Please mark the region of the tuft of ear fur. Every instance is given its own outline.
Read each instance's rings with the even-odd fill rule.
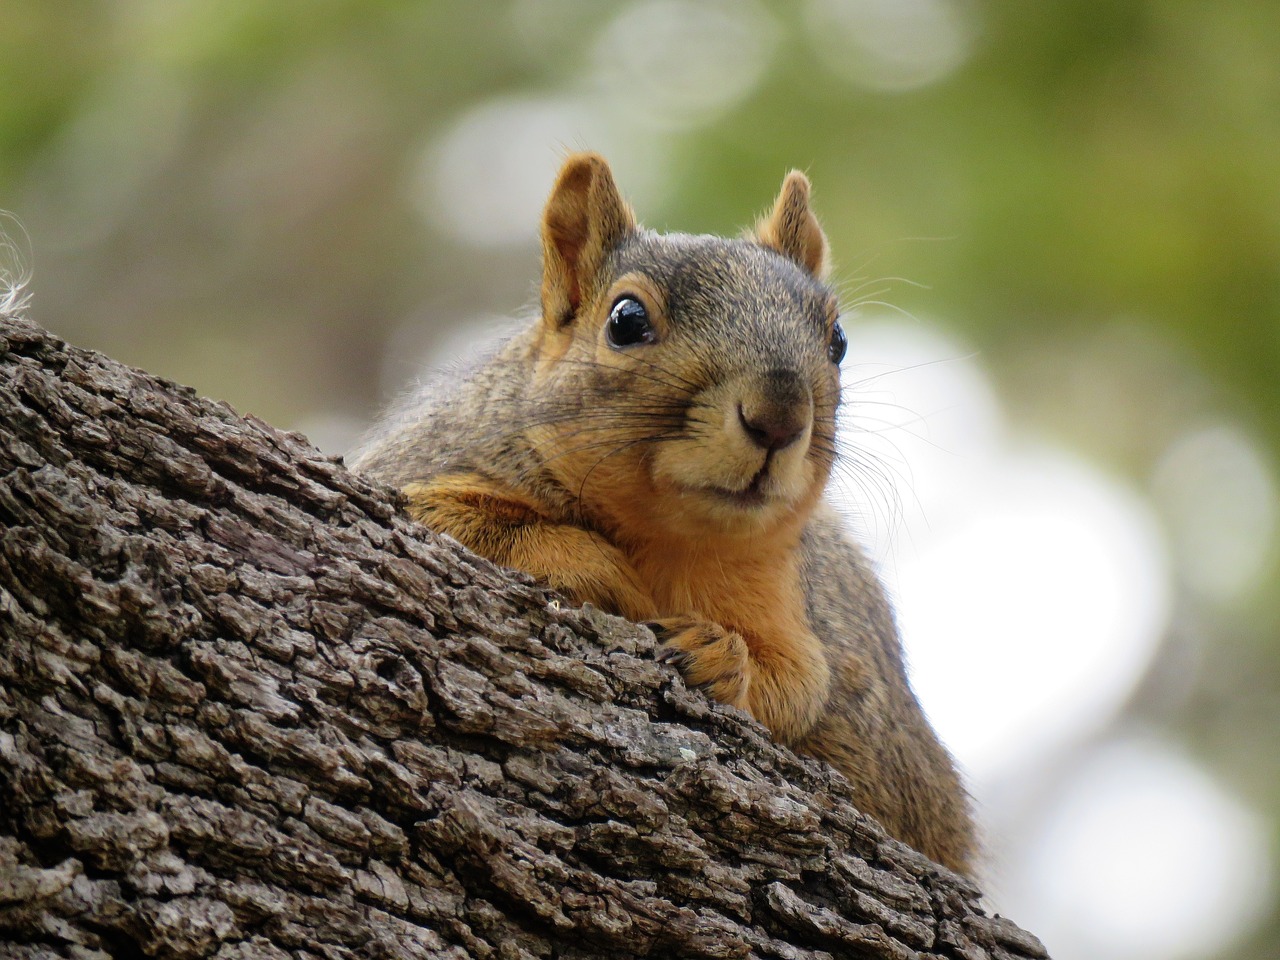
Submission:
[[[759,221],[756,228],[756,239],[763,245],[787,257],[819,279],[824,279],[828,268],[826,238],[809,204],[811,188],[808,178],[799,170],[792,170],[785,178],[771,213]]]
[[[627,235],[638,228],[634,215],[619,192],[608,163],[595,153],[576,153],[569,156],[562,166],[543,213],[542,224],[543,274],[541,294],[544,319],[559,328],[574,318],[583,302],[590,297],[599,283],[607,256]]]

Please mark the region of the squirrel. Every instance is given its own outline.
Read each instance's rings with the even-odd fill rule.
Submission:
[[[859,809],[877,818],[889,833],[957,872],[969,872],[976,846],[967,793],[910,688],[891,608],[868,562],[823,496],[837,454],[835,431],[845,339],[836,295],[827,282],[827,240],[810,205],[810,182],[799,170],[787,174],[772,210],[742,239],[648,231],[640,227],[602,156],[579,152],[565,159],[542,215],[541,316],[458,378],[429,386],[372,429],[351,467],[403,489],[411,516],[491,560],[533,574],[572,599],[646,624],[662,644],[660,656],[717,700],[746,710],[784,744],[834,765],[850,781]]]

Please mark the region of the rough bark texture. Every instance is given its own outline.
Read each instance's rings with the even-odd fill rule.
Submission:
[[[875,957],[1041,958],[1037,939],[981,909],[973,886],[891,839],[851,807],[843,779],[774,745],[758,725],[686,688],[676,671],[654,661],[651,634],[618,618],[563,606],[544,588],[503,571],[403,519],[392,493],[353,476],[302,439],[57,339],[22,319],[0,319],[0,956],[11,957]]]

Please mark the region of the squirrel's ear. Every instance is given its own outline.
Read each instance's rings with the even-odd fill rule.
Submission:
[[[818,278],[823,280],[827,271],[827,240],[809,205],[810,183],[805,174],[793,169],[786,177],[771,213],[756,225],[756,238],[761,244],[787,257]]]
[[[593,153],[578,153],[570,156],[562,166],[544,211],[542,222],[543,267],[542,300],[544,316],[558,327],[571,320],[600,277],[607,255],[629,233],[638,228],[634,215],[618,191],[609,166],[601,156]]]

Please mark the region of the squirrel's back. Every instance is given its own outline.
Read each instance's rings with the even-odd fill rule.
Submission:
[[[495,418],[490,410],[520,408],[529,385],[509,372],[531,367],[530,348],[526,338],[515,336],[488,344],[473,356],[440,371],[425,382],[397,399],[369,432],[348,458],[356,471],[375,475],[392,486],[401,487],[450,471],[475,469],[482,464],[504,463],[527,456],[519,431],[508,421]]]

